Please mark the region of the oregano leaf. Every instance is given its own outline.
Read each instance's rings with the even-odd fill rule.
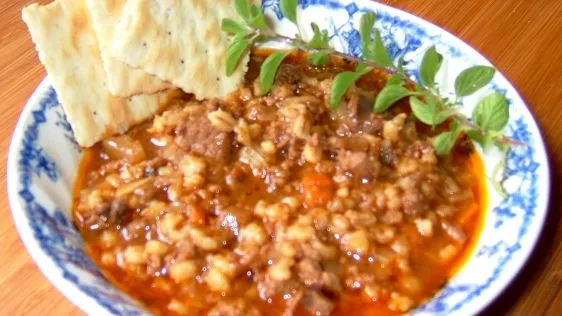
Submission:
[[[387,80],[386,85],[386,86],[393,85],[399,85],[403,83],[402,79],[398,76],[397,75],[393,75]]]
[[[245,53],[251,44],[250,40],[239,37],[235,37],[229,45],[227,49],[226,56],[226,70],[227,76],[232,75],[244,53]]]
[[[433,87],[435,83],[435,77],[441,66],[443,58],[443,56],[437,52],[435,46],[431,46],[425,53],[420,66],[420,76],[423,83],[425,85],[428,87]]]
[[[419,98],[415,96],[411,96],[409,99],[411,108],[413,113],[417,119],[424,123],[428,125],[434,125],[433,119],[434,121],[435,110],[430,105],[423,102]]]
[[[466,132],[467,136],[472,140],[478,143],[484,148],[484,146],[482,143],[484,138],[482,134],[479,130],[475,129],[468,129]]]
[[[256,28],[261,30],[265,30],[269,28],[265,20],[265,17],[263,13],[256,5],[252,5],[250,8],[251,17],[248,23],[252,26]]]
[[[298,0],[280,0],[280,9],[284,16],[292,22],[296,24],[297,22],[297,12]]]
[[[503,94],[496,92],[494,92],[481,99],[473,110],[472,117],[475,124],[485,130],[500,131],[507,125],[509,118],[509,109],[507,100]]]
[[[329,60],[329,51],[323,50],[314,53],[309,56],[308,59],[309,62],[314,65],[319,65],[319,66],[327,64]]]
[[[244,34],[250,31],[250,30],[240,23],[231,19],[226,18],[221,21],[221,28],[224,32],[232,34]]]
[[[249,21],[251,17],[250,5],[248,1],[249,0],[235,0],[234,2],[236,11],[245,21]]]
[[[435,150],[436,154],[442,156],[450,153],[454,146],[456,142],[460,132],[458,128],[458,124],[454,121],[450,126],[450,130],[442,133],[433,138],[432,143]]]
[[[457,77],[455,81],[455,92],[457,96],[468,96],[474,93],[483,87],[490,83],[495,73],[496,72],[494,68],[487,66],[473,66],[462,71]]]
[[[449,131],[450,132],[444,132],[436,136],[432,141],[436,154],[442,156],[440,155],[445,155],[449,153],[453,147],[455,143],[456,139],[454,139],[453,134],[453,133]]]
[[[369,12],[362,15],[360,21],[360,26],[359,31],[361,39],[361,43],[363,58],[370,60],[374,58],[371,49],[370,45],[371,41],[371,35],[375,22],[376,17],[373,12]]]
[[[341,100],[350,86],[356,82],[359,78],[371,70],[372,69],[368,67],[363,63],[359,62],[356,68],[356,72],[347,71],[339,73],[335,76],[332,83],[330,105],[331,108],[336,108],[341,102]]]
[[[267,57],[261,66],[259,79],[260,81],[260,90],[263,95],[267,94],[271,89],[273,85],[276,73],[280,65],[283,60],[290,52],[279,51],[271,54]]]
[[[382,38],[379,31],[375,29],[375,36],[373,52],[374,52],[374,62],[383,67],[392,67],[393,65],[392,60],[385,46],[384,45]]]
[[[321,31],[317,24],[313,22],[311,24],[311,28],[313,32],[313,36],[312,37],[306,45],[306,47],[311,48],[317,49],[324,48],[328,48],[327,37],[327,32],[325,31]]]
[[[418,94],[418,93],[411,91],[400,85],[386,85],[379,93],[376,98],[373,109],[377,113],[381,113],[385,111],[398,101],[408,96]]]
[[[356,66],[355,72],[359,73],[364,74],[369,71],[371,70],[366,64],[360,61],[359,61]]]

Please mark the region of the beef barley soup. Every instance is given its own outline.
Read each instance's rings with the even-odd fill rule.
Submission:
[[[374,96],[385,84],[388,75],[375,70],[347,92],[342,106],[334,110],[328,107],[333,74],[354,67],[348,60],[338,60],[325,67],[315,68],[306,64],[306,56],[295,53],[280,66],[271,93],[260,97],[257,73],[267,51],[253,52],[245,86],[226,98],[198,101],[186,95],[173,101],[162,114],[120,136],[105,139],[85,152],[75,190],[74,218],[92,257],[109,279],[157,315],[328,315],[363,314],[390,315],[408,312],[434,295],[463,263],[479,234],[486,202],[482,162],[469,141],[460,138],[450,156],[436,156],[430,140],[442,127],[433,130],[412,120],[406,102],[382,114],[371,113]]]

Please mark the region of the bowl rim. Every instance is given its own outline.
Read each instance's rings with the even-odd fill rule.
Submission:
[[[412,13],[378,2],[372,2],[367,4],[374,8],[380,6],[392,14],[406,17],[406,19],[433,30],[445,36],[452,46],[458,46],[466,48],[477,59],[485,61],[488,65],[492,65],[496,70],[496,78],[512,89],[515,98],[518,98],[521,102],[521,106],[516,109],[523,112],[522,116],[528,115],[533,124],[532,128],[536,133],[540,142],[535,146],[536,154],[544,157],[545,167],[545,175],[537,185],[545,193],[540,195],[537,200],[536,215],[533,220],[537,220],[537,216],[540,221],[535,234],[527,234],[524,239],[529,243],[528,247],[521,249],[521,256],[523,260],[515,261],[515,266],[511,269],[504,269],[502,272],[504,280],[500,283],[496,283],[497,289],[492,291],[492,295],[486,297],[478,296],[481,299],[473,300],[469,307],[467,307],[466,313],[478,313],[482,312],[501,296],[517,279],[531,258],[531,256],[536,249],[539,241],[544,232],[545,225],[551,205],[552,177],[551,159],[543,131],[535,114],[517,88],[485,55],[458,36],[448,31],[448,30]],[[486,225],[490,212],[494,210],[492,205],[488,205],[485,216],[483,230]],[[449,280],[466,267],[463,265]],[[473,249],[469,259],[476,255],[476,249]],[[352,0],[353,3],[367,1],[365,0]],[[487,192],[494,189],[487,184]],[[432,298],[437,297],[438,291]],[[478,241],[483,236],[479,235]],[[483,159],[485,155],[481,153]]]
[[[82,291],[77,289],[75,284],[61,276],[54,262],[40,247],[34,235],[29,226],[29,222],[21,203],[19,200],[19,195],[17,191],[17,158],[23,137],[24,129],[28,122],[31,112],[48,90],[51,85],[49,77],[45,76],[27,101],[18,119],[11,141],[9,148],[7,167],[7,176],[8,198],[14,224],[21,240],[28,254],[33,260],[35,264],[52,285],[68,300],[84,312],[88,314],[102,315],[107,314],[107,310],[100,305],[91,297]]]
[[[46,75],[27,101],[20,115],[10,143],[7,166],[7,177],[8,197],[12,215],[18,233],[27,251],[46,278],[70,301],[86,313],[99,314],[106,314],[108,311],[89,295],[78,289],[74,283],[66,279],[62,278],[54,262],[40,247],[29,226],[29,222],[21,203],[17,190],[17,159],[25,127],[29,120],[32,111],[51,86],[50,78]],[[545,156],[545,174],[537,185],[543,193],[537,198],[536,214],[533,220],[541,220],[533,234],[527,234],[524,238],[529,245],[520,250],[521,260],[512,262],[514,268],[502,270],[502,280],[496,280],[495,289],[491,290],[491,295],[485,297],[481,296],[463,309],[463,313],[480,312],[495,301],[517,278],[524,268],[537,246],[539,239],[542,235],[551,204],[551,196],[552,172],[551,163],[543,132],[533,112],[514,85],[499,71],[497,71],[498,80],[513,89],[514,96],[520,100],[523,106],[517,108],[532,120],[532,127],[530,128],[540,141],[535,147],[537,156]],[[407,19],[445,35],[447,39],[452,41],[454,46],[461,46],[469,49],[476,59],[483,60],[492,65],[488,59],[467,43],[447,30],[411,13],[379,3],[366,3],[371,8],[381,8],[395,15],[403,16]],[[345,1],[346,2],[364,4],[365,0]],[[492,210],[491,204],[487,210],[486,219]],[[469,255],[474,256],[475,252]],[[487,190],[492,189],[488,186]]]

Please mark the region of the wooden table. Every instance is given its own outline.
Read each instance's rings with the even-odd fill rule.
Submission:
[[[527,266],[506,292],[487,310],[486,314],[497,315],[507,313],[517,315],[562,315],[562,223],[560,214],[562,209],[559,201],[562,161],[562,0],[473,0],[469,1],[449,0],[389,0],[385,2],[413,13],[443,27],[464,40],[488,57],[496,67],[509,78],[530,106],[541,126],[552,158],[554,184],[552,190],[554,196],[552,200],[546,227],[539,245]],[[49,1],[3,0],[0,9],[0,104],[0,151],[3,157],[0,185],[0,191],[7,192],[5,165],[12,133],[23,105],[46,73],[37,58],[32,43],[20,16],[21,7],[33,2],[45,3]],[[2,245],[0,249],[0,315],[73,315],[81,313],[55,289],[39,271],[25,250],[14,228],[6,194],[0,200],[0,238]]]

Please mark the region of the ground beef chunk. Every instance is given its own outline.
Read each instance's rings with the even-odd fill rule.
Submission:
[[[249,121],[260,121],[262,122],[267,121],[271,121],[275,120],[277,108],[274,106],[269,106],[264,102],[263,98],[261,99],[255,99],[248,102],[247,106],[245,111],[244,118]]]
[[[92,211],[85,214],[78,222],[82,226],[87,227],[93,230],[105,228],[111,225],[118,225],[126,223],[130,216],[130,212],[128,212],[127,205],[124,201],[118,199],[111,202],[103,202],[97,205]]]
[[[191,120],[182,122],[175,130],[176,137],[175,142],[182,148],[220,161],[226,163],[230,162],[232,147],[233,137],[232,133],[221,132],[213,126],[207,117],[207,113],[204,113]]]
[[[294,84],[300,81],[303,75],[301,67],[289,64],[281,64],[278,69],[275,80],[279,85],[286,84]]]
[[[275,144],[277,148],[281,148],[286,146],[290,141],[293,137],[287,131],[287,127],[285,123],[281,121],[276,121],[267,127],[265,134],[265,139],[270,140]]]
[[[426,206],[426,201],[425,197],[418,189],[412,189],[405,192],[402,198],[402,202],[404,207],[404,213],[411,216],[416,216],[420,214],[425,210]]]
[[[338,276],[334,273],[324,271],[321,265],[316,261],[309,259],[302,259],[297,265],[297,272],[299,277],[304,284],[309,287],[314,288],[320,289],[331,292],[336,292],[341,289],[340,282]]]
[[[340,151],[338,155],[338,165],[341,170],[350,172],[356,177],[362,179],[371,179],[376,178],[380,170],[380,162],[376,157],[365,152],[351,151]]]
[[[384,124],[384,120],[383,119],[380,115],[372,113],[368,113],[368,118],[362,121],[360,129],[363,133],[368,134],[374,134],[372,135],[379,133],[382,129]]]
[[[130,215],[130,212],[127,211],[127,202],[119,199],[112,201],[109,211],[109,223],[112,224],[123,224]]]
[[[254,281],[256,282],[259,297],[263,300],[266,300],[278,294],[282,294],[291,293],[295,289],[301,287],[301,283],[294,279],[290,279],[286,281],[278,281],[273,279],[269,274],[257,272],[254,277]]]
[[[110,203],[106,202],[102,202],[90,211],[84,214],[78,218],[78,222],[80,226],[85,227],[91,230],[95,230],[105,228],[107,225],[110,207]]]

